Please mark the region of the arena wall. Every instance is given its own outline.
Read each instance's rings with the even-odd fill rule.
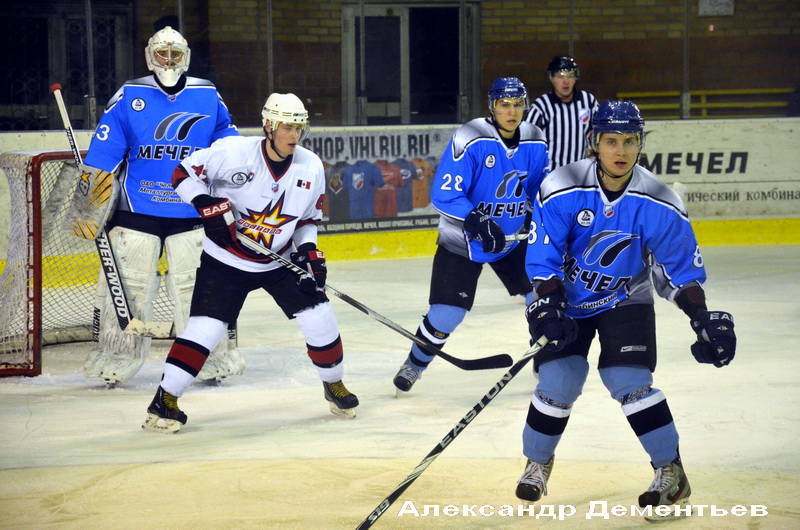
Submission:
[[[702,246],[720,245],[800,244],[800,150],[800,118],[775,119],[699,120],[652,121],[646,125],[647,137],[641,163],[670,185],[678,182],[685,187],[685,201],[699,240]],[[413,257],[432,255],[435,249],[436,230],[429,228],[417,230],[352,231],[348,233],[320,235],[320,245],[331,260]],[[27,150],[67,150],[68,146],[63,131],[0,133],[0,152]],[[13,220],[5,177],[0,179],[0,260],[5,258],[8,227]],[[338,127],[318,127],[313,130],[315,138],[336,138],[349,129]],[[404,127],[383,128],[362,128],[364,137],[396,134]],[[91,131],[76,131],[78,145],[88,147]],[[437,144],[431,146],[439,156],[449,136],[437,134]],[[242,135],[259,135],[259,128],[241,129]],[[408,131],[417,132],[413,126]]]

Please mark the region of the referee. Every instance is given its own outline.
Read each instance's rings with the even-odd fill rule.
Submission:
[[[548,143],[550,171],[586,157],[587,139],[593,117],[598,108],[597,100],[592,94],[575,88],[580,75],[578,65],[572,57],[567,55],[559,55],[552,58],[548,65],[549,78],[553,88],[551,92],[542,95],[533,102],[526,116],[525,120],[539,127],[543,131]]]

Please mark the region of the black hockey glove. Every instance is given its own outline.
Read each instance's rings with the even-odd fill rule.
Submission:
[[[505,234],[500,226],[492,219],[491,215],[484,212],[476,208],[469,213],[464,222],[464,229],[468,233],[475,239],[482,242],[484,252],[493,253],[499,253],[503,251],[506,245]]]
[[[730,364],[735,355],[736,343],[736,337],[734,331],[734,322],[731,314],[721,311],[701,311],[691,321],[691,325],[696,334],[698,339],[691,347],[692,354],[699,363],[707,363],[719,368]]]
[[[239,257],[246,259],[263,258],[260,254],[251,251],[238,242],[236,235],[235,217],[230,201],[226,198],[213,197],[209,195],[202,194],[194,198],[192,202],[200,215],[205,234],[211,241]]]
[[[539,298],[526,308],[526,318],[529,324],[529,331],[532,339],[531,344],[545,336],[549,341],[544,349],[551,351],[560,351],[568,344],[577,338],[578,326],[574,319],[563,315],[567,304],[566,299],[562,292],[555,291],[547,295]]]
[[[290,258],[292,262],[303,270],[308,272],[310,276],[302,275],[298,281],[298,285],[306,292],[312,293],[319,289],[321,290],[325,285],[327,276],[327,272],[326,261],[323,252],[317,249],[313,243],[304,243],[297,248],[297,252],[291,253]]]

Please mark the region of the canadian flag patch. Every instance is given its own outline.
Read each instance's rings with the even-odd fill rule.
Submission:
[[[311,186],[311,182],[307,181],[301,179],[297,179],[297,187],[301,188],[308,189],[310,190]]]

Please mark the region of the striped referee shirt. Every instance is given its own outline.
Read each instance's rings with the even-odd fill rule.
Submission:
[[[552,92],[543,95],[536,99],[529,110],[525,120],[539,127],[543,132],[548,142],[550,170],[584,158],[587,150],[588,134],[591,128],[592,118],[599,108],[596,98],[590,93],[576,89],[572,100],[568,103],[564,103]]]

